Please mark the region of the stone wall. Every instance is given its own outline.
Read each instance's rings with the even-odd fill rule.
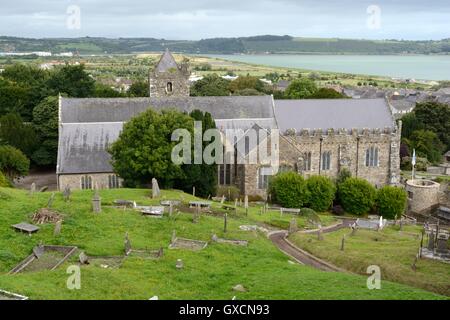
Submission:
[[[90,176],[92,179],[92,189],[97,185],[99,189],[109,189],[109,176],[114,175],[113,173],[94,173],[92,174],[60,174],[58,177],[58,186],[59,190],[64,190],[65,187],[68,186],[73,190],[77,190],[81,189],[81,180],[83,176]],[[119,178],[119,183],[122,187],[123,180]]]
[[[165,72],[150,72],[149,78],[150,92],[150,97],[163,97],[167,96],[182,97],[188,97],[190,94],[189,73],[183,69],[176,69]],[[167,90],[169,82],[172,86],[172,91],[170,92]]]
[[[422,213],[439,204],[440,190],[440,184],[429,180],[408,180],[406,184],[406,190],[408,193],[408,207],[409,211],[416,213]]]

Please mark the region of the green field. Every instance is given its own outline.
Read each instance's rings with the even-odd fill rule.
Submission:
[[[122,189],[100,191],[104,210],[98,215],[91,212],[91,199],[94,191],[78,191],[73,193],[71,203],[64,202],[61,193],[57,194],[52,208],[65,216],[60,236],[53,236],[54,225],[49,224],[41,226],[41,230],[31,237],[14,231],[10,225],[29,220],[32,213],[46,205],[51,193],[37,193],[30,197],[26,191],[0,188],[0,288],[28,296],[32,299],[148,299],[156,294],[161,299],[230,299],[235,296],[239,299],[441,299],[445,297],[419,289],[385,281],[381,290],[369,290],[366,286],[367,277],[341,273],[325,273],[309,267],[287,262],[289,258],[282,253],[260,232],[240,231],[239,226],[245,224],[262,224],[274,219],[289,221],[291,216],[280,217],[276,211],[261,216],[259,207],[252,207],[248,215],[240,208],[238,214],[230,213],[227,235],[223,235],[223,219],[216,203],[214,208],[215,214],[202,215],[198,224],[192,223],[192,214],[184,213],[160,219],[147,218],[132,210],[108,208],[115,199],[135,200],[142,205],[160,202],[149,198],[151,191]],[[75,245],[91,257],[100,256],[121,256],[124,251],[124,236],[127,231],[134,249],[157,249],[162,246],[166,252],[161,260],[148,260],[136,257],[126,258],[120,268],[103,268],[93,264],[81,267],[81,290],[69,290],[66,286],[67,277],[66,268],[75,262],[69,261],[54,271],[40,271],[10,275],[6,273],[32,252],[32,248],[38,244]],[[167,249],[173,229],[179,237],[208,241],[215,232],[220,237],[249,240],[248,248],[210,242],[206,249],[198,252]],[[187,202],[193,197],[177,191],[162,191],[162,198],[177,198]],[[231,288],[240,283],[249,290],[245,293],[235,292]],[[185,269],[177,270],[175,265],[177,259],[183,259]],[[333,223],[331,216],[322,216],[323,224]],[[306,226],[304,218],[299,217],[299,222]]]

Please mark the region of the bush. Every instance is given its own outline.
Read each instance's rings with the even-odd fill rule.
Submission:
[[[294,172],[285,172],[279,174],[273,178],[270,182],[269,188],[273,201],[285,207],[290,208],[300,208],[304,206],[309,200],[309,193],[306,186],[306,183],[303,177]]]
[[[389,186],[385,186],[378,191],[376,203],[379,214],[386,218],[390,219],[394,219],[400,216],[404,211],[406,206],[407,196],[406,192],[402,189],[397,187]]]
[[[311,176],[306,182],[309,195],[309,207],[316,211],[321,212],[328,210],[332,204],[335,197],[336,189],[335,184],[328,177],[322,176]]]
[[[361,215],[370,211],[374,207],[376,198],[376,189],[367,181],[363,179],[357,178],[348,178],[345,182],[340,185],[338,193],[341,203],[345,211],[352,214]]]
[[[0,146],[0,169],[7,177],[11,182],[17,177],[27,175],[29,170],[30,162],[28,158],[19,150],[11,146],[5,145]]]
[[[240,189],[235,186],[219,186],[218,188],[217,186],[217,191],[216,196],[219,197],[225,196],[225,198],[229,201],[235,201],[235,199],[239,199],[240,195]]]
[[[10,183],[3,173],[1,171],[0,173],[0,187],[10,187]]]

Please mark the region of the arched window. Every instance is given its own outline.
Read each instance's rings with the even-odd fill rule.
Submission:
[[[268,188],[268,185],[269,179],[272,174],[272,168],[270,167],[262,167],[258,169],[258,189],[264,190]]]
[[[378,152],[378,148],[373,146],[366,150],[366,167],[378,167],[379,163]]]
[[[331,153],[330,151],[326,151],[322,153],[321,162],[321,169],[325,171],[330,170],[331,168]]]
[[[311,171],[311,152],[305,152],[303,155],[303,171]]]
[[[168,82],[166,88],[167,92],[169,93],[173,92],[173,86],[172,82]]]
[[[92,189],[92,177],[86,175],[81,177],[81,189],[85,190]]]
[[[108,178],[109,185],[109,189],[111,189],[120,188],[120,184],[119,177],[116,175],[109,175]]]

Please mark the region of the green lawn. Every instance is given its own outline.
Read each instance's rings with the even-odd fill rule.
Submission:
[[[65,203],[60,192],[56,196],[53,208],[65,216],[61,235],[53,237],[53,225],[43,225],[40,231],[31,237],[15,232],[9,225],[28,220],[33,212],[46,205],[50,193],[40,193],[30,196],[24,191],[0,188],[0,288],[28,296],[32,299],[147,299],[155,295],[163,299],[231,299],[234,295],[239,299],[440,299],[445,297],[419,289],[384,281],[382,290],[368,290],[366,286],[367,277],[347,274],[321,272],[309,267],[288,263],[288,258],[282,253],[260,232],[246,232],[239,229],[239,225],[262,223],[265,219],[259,215],[259,208],[252,208],[247,218],[242,211],[236,216],[230,214],[228,233],[223,235],[223,219],[219,216],[203,215],[197,224],[192,224],[192,215],[183,212],[174,218],[165,217],[161,219],[145,218],[135,211],[106,208],[115,199],[136,200],[140,205],[160,202],[147,197],[152,193],[148,190],[132,190],[126,189],[101,191],[103,213],[96,215],[90,210],[93,191],[74,191],[71,203]],[[165,250],[165,256],[159,260],[148,260],[137,257],[127,257],[121,267],[116,269],[104,269],[95,264],[81,267],[81,290],[70,290],[66,288],[67,275],[65,270],[72,262],[68,262],[54,271],[42,271],[8,275],[8,271],[29,254],[34,246],[40,243],[63,245],[76,245],[90,256],[116,256],[124,254],[124,236],[127,231],[134,249],[156,249],[162,246]],[[220,237],[249,240],[249,248],[211,243],[202,251],[167,250],[172,230],[176,230],[178,236],[208,241],[214,232]],[[193,197],[177,191],[162,191],[163,198],[183,198],[186,202]],[[238,293],[231,290],[235,284],[242,284],[249,290],[245,293]],[[184,259],[184,269],[176,270],[175,265],[177,259]]]
[[[368,266],[375,265],[380,266],[382,279],[398,282],[436,292],[450,296],[450,264],[427,259],[419,259],[415,273],[411,267],[420,245],[420,238],[421,228],[417,226],[409,226],[400,231],[398,226],[391,226],[380,232],[359,229],[354,236],[350,236],[350,229],[344,229],[334,233],[324,234],[324,241],[318,241],[316,236],[302,234],[298,233],[290,236],[290,240],[300,247],[315,255],[340,267],[361,274],[365,274]],[[341,241],[344,234],[347,234],[344,251],[340,251]],[[423,244],[426,245],[426,237]]]

